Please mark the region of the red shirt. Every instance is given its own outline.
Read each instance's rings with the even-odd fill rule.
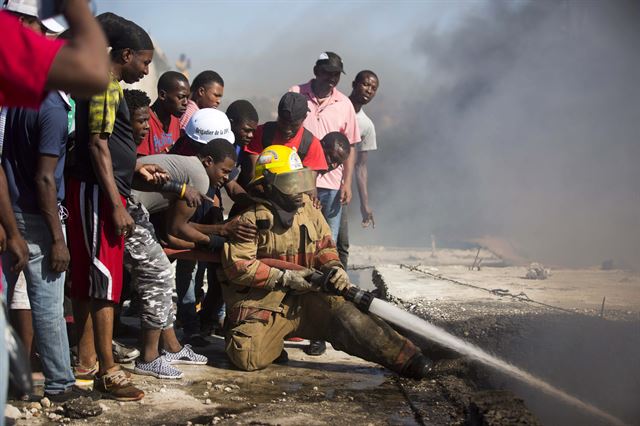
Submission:
[[[168,131],[164,133],[163,126],[155,112],[151,108],[149,109],[150,115],[149,124],[150,128],[149,132],[138,147],[137,151],[138,155],[144,155],[142,156],[166,153],[171,147],[180,137],[180,123],[177,117],[171,116],[171,120],[169,126]]]
[[[323,149],[319,139],[313,136],[307,153],[302,162],[304,166],[316,171],[320,171],[328,169]],[[284,145],[289,147],[298,149],[301,143],[304,127],[301,126],[295,136],[288,140],[284,140],[281,135],[279,130],[276,130],[272,144],[277,145]],[[251,154],[258,155],[262,152],[263,148],[262,142],[263,132],[263,125],[259,125],[254,133],[254,136],[250,143],[245,147],[245,151]]]
[[[61,40],[51,40],[37,34],[33,31],[25,27],[13,16],[7,12],[0,10],[0,28],[2,28],[2,40],[0,44],[0,106],[19,106],[33,108],[38,108],[40,104],[47,94],[45,88],[48,74],[52,63],[59,50],[65,43]]]

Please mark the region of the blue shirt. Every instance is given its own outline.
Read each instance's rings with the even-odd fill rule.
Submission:
[[[54,173],[57,192],[58,203],[64,199],[64,183],[63,174],[68,132],[68,116],[69,106],[60,93],[55,91],[49,93],[38,111],[24,108],[11,108],[8,112],[6,119],[5,136],[2,157],[2,164],[5,170],[11,199],[14,211],[35,214],[40,214],[36,185],[34,178],[38,165],[40,155],[48,155],[58,157],[58,162]]]

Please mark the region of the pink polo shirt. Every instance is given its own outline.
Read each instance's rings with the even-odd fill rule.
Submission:
[[[180,130],[184,130],[189,121],[193,114],[199,110],[199,108],[195,102],[189,98],[188,102],[187,107],[180,119]]]
[[[311,88],[311,80],[307,83],[291,87],[288,91],[300,93],[307,97],[308,107],[310,111],[302,125],[320,140],[327,134],[334,131],[338,131],[344,134],[352,145],[360,142],[360,133],[357,122],[355,110],[349,98],[334,88],[329,98],[320,104],[317,99]],[[339,190],[342,183],[343,167],[342,165],[332,171],[318,176],[316,184],[318,188],[322,188]]]

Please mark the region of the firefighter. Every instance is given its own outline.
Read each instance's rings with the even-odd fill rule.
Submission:
[[[406,377],[421,379],[430,371],[431,363],[412,342],[400,335],[378,317],[363,313],[341,296],[322,292],[307,280],[314,270],[326,273],[332,270],[331,285],[339,292],[351,286],[348,276],[341,264],[327,222],[306,193],[316,188],[313,171],[304,167],[294,149],[281,145],[273,145],[263,150],[258,158],[253,179],[248,186],[252,201],[241,211],[240,220],[257,226],[258,236],[250,241],[228,240],[224,245],[222,256],[223,294],[227,309],[226,352],[231,360],[238,368],[248,371],[263,369],[275,361],[286,359],[283,340],[289,335],[330,342],[334,348],[382,365]],[[270,267],[259,259],[279,259],[305,267],[302,271],[287,270]]]

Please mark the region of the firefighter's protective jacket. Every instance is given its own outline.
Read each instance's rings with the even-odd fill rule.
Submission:
[[[332,267],[341,265],[339,259],[329,226],[319,210],[314,207],[310,198],[304,194],[304,206],[297,211],[290,228],[283,228],[270,209],[267,201],[258,201],[240,215],[240,220],[254,224],[258,228],[256,240],[249,242],[232,241],[225,243],[221,257],[223,277],[222,289],[229,319],[232,324],[248,318],[263,319],[260,317],[283,311],[281,304],[289,289],[282,287],[277,281],[282,270],[267,266],[258,259],[269,258],[282,260],[322,271]]]

